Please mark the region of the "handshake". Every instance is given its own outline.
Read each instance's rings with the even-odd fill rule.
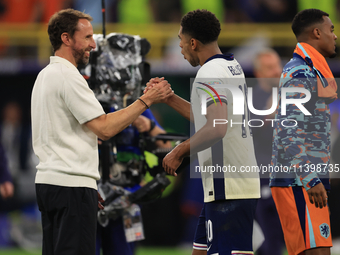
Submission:
[[[153,78],[146,84],[146,88],[144,90],[143,101],[149,106],[152,104],[162,103],[166,103],[168,99],[174,95],[174,91],[172,90],[171,86],[168,82],[168,81],[164,80],[164,77],[160,78],[156,77],[157,78]]]

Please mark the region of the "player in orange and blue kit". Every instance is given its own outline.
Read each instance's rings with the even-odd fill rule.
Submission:
[[[284,234],[287,249],[289,254],[330,254],[330,248],[332,244],[329,215],[329,209],[327,203],[327,192],[330,188],[329,173],[332,167],[330,163],[330,115],[329,104],[337,98],[337,86],[332,73],[324,57],[335,57],[335,42],[337,38],[333,31],[334,27],[326,12],[314,9],[307,9],[298,13],[293,20],[292,28],[298,42],[292,58],[286,65],[281,76],[277,111],[275,119],[274,130],[272,163],[273,167],[270,179],[270,185],[281,223]],[[286,114],[283,110],[281,103],[285,98],[289,100],[282,104],[286,107]],[[284,90],[291,87],[291,91]],[[304,105],[299,103],[305,101]]]

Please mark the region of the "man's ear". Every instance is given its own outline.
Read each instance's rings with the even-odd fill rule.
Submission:
[[[192,50],[195,50],[198,46],[198,40],[197,40],[193,38],[191,38],[190,43]]]
[[[321,30],[320,29],[316,27],[316,28],[313,29],[312,33],[315,38],[320,39],[321,34]]]
[[[62,42],[66,45],[70,45],[70,41],[71,39],[69,34],[65,32],[65,33],[62,34],[61,37]]]

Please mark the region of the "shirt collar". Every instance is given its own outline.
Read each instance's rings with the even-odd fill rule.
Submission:
[[[58,63],[62,63],[63,64],[69,68],[78,70],[77,67],[74,66],[71,62],[64,58],[56,56],[50,56],[50,64]]]
[[[209,62],[209,61],[217,58],[221,58],[229,61],[234,60],[234,55],[231,53],[227,53],[229,54],[217,54],[209,58],[205,61],[205,63]]]

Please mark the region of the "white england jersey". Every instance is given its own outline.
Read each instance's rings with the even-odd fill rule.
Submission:
[[[194,119],[195,128],[196,132],[206,124],[206,116],[202,114],[202,98],[206,103],[207,107],[214,103],[226,103],[228,108],[228,115],[219,123],[227,123],[227,132],[223,139],[219,141],[211,147],[198,153],[199,165],[203,184],[204,194],[204,202],[209,202],[224,199],[247,199],[260,197],[260,185],[258,169],[255,157],[253,142],[251,131],[248,125],[249,113],[246,100],[247,92],[246,82],[242,68],[232,55],[215,55],[206,62],[200,69],[197,74],[192,87],[191,98],[191,103]],[[238,110],[243,107],[244,111],[244,115],[233,115],[234,106]],[[232,94],[238,94],[236,99]]]

